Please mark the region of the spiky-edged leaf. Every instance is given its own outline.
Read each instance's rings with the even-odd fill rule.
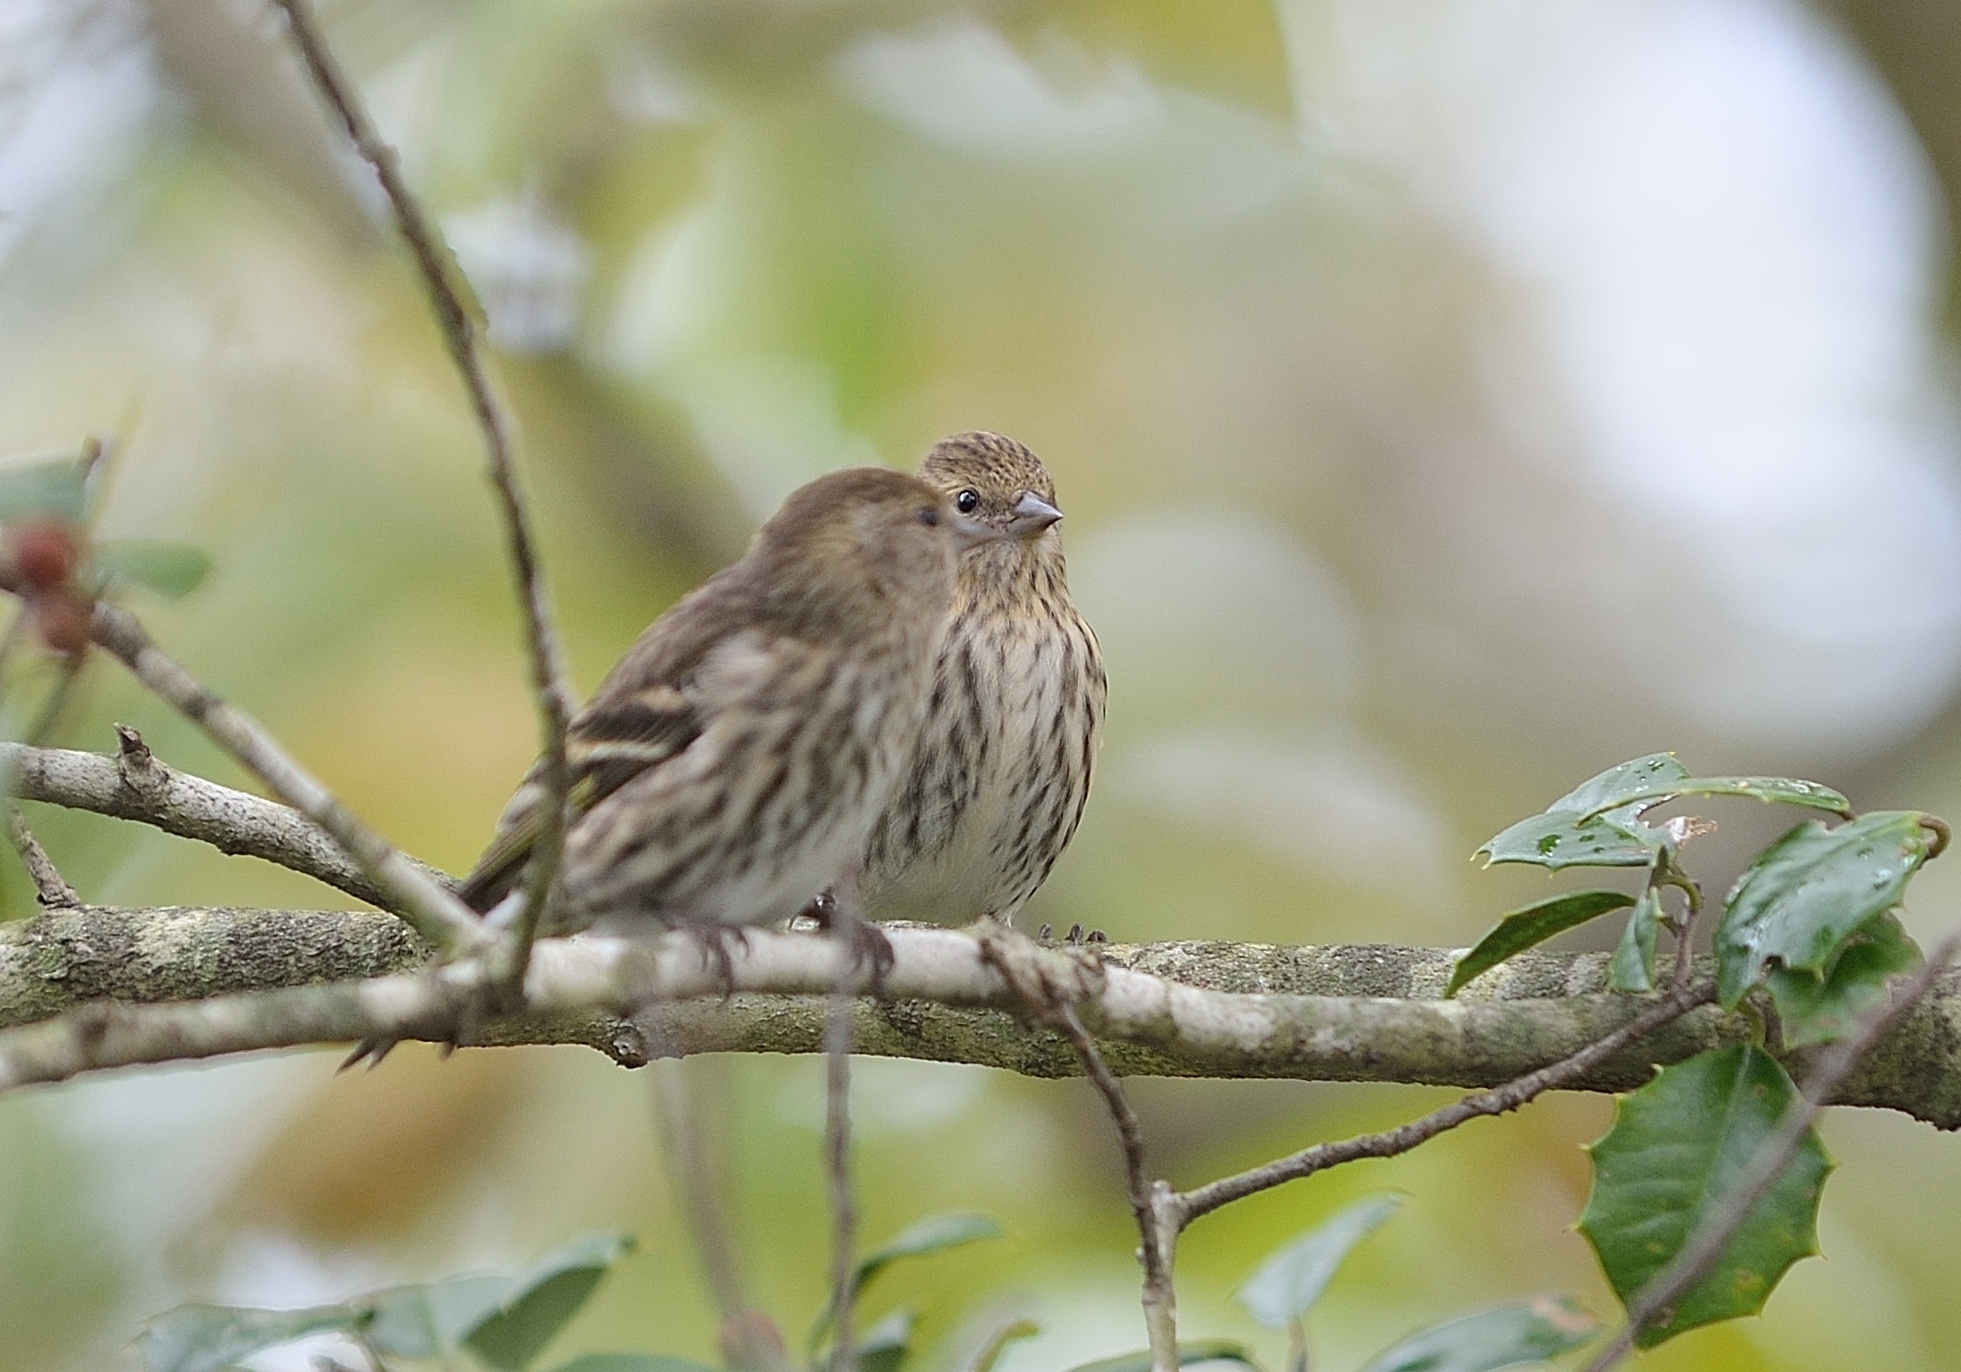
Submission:
[[[1766,974],[1766,985],[1777,1011],[1780,1036],[1785,1047],[1798,1047],[1834,1041],[1855,1032],[1863,1016],[1886,1002],[1889,980],[1915,972],[1923,963],[1922,953],[1894,914],[1883,914],[1859,929],[1846,943],[1831,971],[1822,979],[1810,973],[1773,966]]]
[[[1579,1227],[1594,1248],[1610,1282],[1625,1305],[1673,1258],[1701,1222],[1723,1211],[1741,1175],[1799,1093],[1777,1060],[1750,1044],[1710,1051],[1661,1071],[1651,1083],[1619,1099],[1613,1128],[1589,1149],[1594,1170],[1593,1187]],[[1648,1348],[1692,1327],[1757,1312],[1790,1264],[1816,1252],[1815,1219],[1823,1181],[1832,1164],[1814,1132],[1808,1130],[1799,1148],[1765,1194],[1751,1207],[1709,1270],[1664,1313],[1637,1333],[1638,1345]]]
[[[1936,842],[1920,812],[1874,812],[1832,828],[1814,820],[1798,825],[1760,854],[1732,888],[1716,936],[1719,996],[1725,1008],[1733,1008],[1773,963],[1822,978],[1828,975],[1849,938],[1874,918],[1898,906],[1908,882]]]

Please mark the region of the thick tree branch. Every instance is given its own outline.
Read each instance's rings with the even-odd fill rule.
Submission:
[[[260,858],[311,877],[381,909],[393,910],[396,902],[317,825],[296,809],[174,770],[155,758],[134,731],[119,727],[121,754],[114,758],[88,752],[0,743],[0,777],[8,778],[13,796],[147,824],[177,836],[206,843],[228,854]],[[451,884],[448,875],[408,859],[435,883]]]
[[[1086,968],[1087,954],[1037,950],[1088,986],[1077,1009],[1117,1074],[1410,1082],[1479,1088],[1498,1085],[1568,1056],[1640,1014],[1653,1000],[1605,993],[1606,955],[1527,954],[1482,979],[1457,1001],[1435,999],[1449,971],[1450,951],[1369,946],[1308,948],[1197,942],[1103,947],[1103,969]],[[426,948],[395,920],[373,913],[79,909],[0,927],[0,1028],[31,1025],[91,999],[123,999],[119,1063],[167,1060],[170,1045],[140,1039],[155,1002],[297,987],[326,978],[390,977],[388,1014],[342,988],[315,988],[331,1001],[291,1020],[206,1037],[200,1054],[394,1036],[441,1039],[452,1029],[440,998],[415,990]],[[705,966],[694,941],[554,940],[541,945],[533,1012],[478,1024],[466,1038],[472,1044],[579,1043],[633,1066],[659,1056],[715,1051],[820,1052],[836,954],[826,938],[756,931],[731,952],[736,993],[724,1004],[720,968]],[[1016,1021],[1017,1001],[964,932],[911,926],[887,928],[895,956],[884,1001],[858,1000],[852,1018],[857,1053],[989,1065],[1044,1078],[1079,1074],[1076,1054],[1060,1035]],[[1837,1102],[1897,1109],[1946,1129],[1961,1128],[1961,973],[1947,971],[1925,1001],[1891,1027],[1834,1095]],[[1750,1036],[1748,1021],[1701,1006],[1569,1084],[1571,1089],[1617,1092],[1647,1081],[1652,1066]],[[1809,1053],[1779,1054],[1802,1075]],[[200,1005],[162,1007],[195,1021]],[[14,1051],[13,1034],[0,1034],[0,1056]]]

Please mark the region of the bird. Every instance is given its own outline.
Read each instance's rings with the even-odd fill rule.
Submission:
[[[539,933],[554,936],[593,927],[632,933],[653,928],[722,929],[787,921],[821,889],[852,890],[872,827],[896,788],[921,726],[962,552],[1013,536],[925,480],[882,467],[835,471],[796,490],[758,532],[745,555],[686,595],[646,630],[570,722],[566,741],[571,784],[561,863]],[[469,906],[488,913],[518,887],[536,842],[545,790],[542,762],[534,766],[505,807],[492,842],[459,889]]]
[[[1102,735],[1107,684],[1097,638],[1069,597],[1053,480],[1040,459],[1023,444],[999,434],[976,431],[949,436],[929,450],[918,473],[960,514],[1002,535],[964,551],[936,660],[924,721],[904,779],[872,831],[863,862],[862,899],[869,918],[961,924],[987,917],[1009,924],[1047,877],[1079,825]]]

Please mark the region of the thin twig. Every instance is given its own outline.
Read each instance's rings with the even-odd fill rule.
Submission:
[[[476,325],[480,310],[464,298],[470,290],[433,221],[425,214],[402,177],[396,153],[378,134],[319,31],[304,0],[274,0],[286,16],[296,46],[320,94],[333,111],[357,152],[372,168],[389,203],[395,222],[415,261],[442,334],[460,374],[484,441],[523,616],[536,707],[539,715],[545,797],[539,808],[540,829],[525,877],[526,901],[515,923],[502,978],[511,987],[521,985],[533,938],[556,872],[562,844],[565,800],[570,787],[565,738],[573,707],[525,497],[514,467],[510,424],[490,382]]]
[[[156,645],[134,616],[122,608],[99,601],[91,625],[94,640],[118,658],[145,687],[185,715],[277,795],[319,825],[354,859],[388,898],[393,910],[433,944],[465,951],[481,947],[488,935],[482,924],[452,891],[432,878],[363,823],[294,759],[256,722],[209,691]]]
[[[1392,1130],[1314,1146],[1262,1166],[1184,1192],[1176,1198],[1180,1227],[1237,1199],[1361,1158],[1386,1158],[1405,1153],[1436,1136],[1475,1118],[1501,1114],[1518,1108],[1544,1092],[1574,1080],[1672,1020],[1715,998],[1714,984],[1705,984],[1671,992],[1622,1026],[1564,1058],[1491,1090],[1476,1093]]]
[[[1950,936],[1899,993],[1863,1019],[1855,1031],[1821,1056],[1775,1130],[1764,1138],[1715,1209],[1695,1226],[1673,1258],[1629,1300],[1627,1322],[1611,1344],[1590,1363],[1585,1372],[1606,1372],[1626,1357],[1640,1331],[1707,1273],[1755,1206],[1776,1181],[1840,1085],[1883,1030],[1918,1003],[1961,949],[1961,932]]]
[[[830,940],[840,945],[837,972],[827,1014],[824,1043],[827,1063],[826,1094],[825,1163],[832,1220],[832,1343],[827,1372],[856,1372],[858,1363],[854,1337],[856,1208],[850,1173],[850,1057],[854,1043],[851,1016],[855,1001],[856,951],[860,946],[861,923],[851,901],[840,900],[834,912]]]
[[[1153,1372],[1173,1372],[1178,1367],[1174,1270],[1178,1226],[1174,1199],[1166,1183],[1151,1178],[1148,1174],[1141,1125],[1126,1095],[1073,1008],[1065,1001],[1054,1006],[1045,1016],[1059,1028],[1078,1054],[1086,1073],[1102,1098],[1118,1134],[1125,1168],[1126,1188],[1140,1237],[1139,1260],[1144,1272],[1142,1297]]]
[[[78,894],[65,880],[29,828],[16,805],[9,803],[6,808],[10,837],[35,888],[39,905],[49,908],[71,908],[81,904]]]

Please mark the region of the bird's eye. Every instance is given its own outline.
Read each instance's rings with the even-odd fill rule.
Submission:
[[[918,521],[924,525],[931,527],[937,526],[940,522],[938,511],[930,506],[922,506],[917,512]]]
[[[957,510],[963,514],[971,514],[979,506],[980,498],[977,492],[971,489],[963,489],[955,495],[954,503]]]

